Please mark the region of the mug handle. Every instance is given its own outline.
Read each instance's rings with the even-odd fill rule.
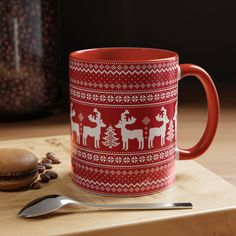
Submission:
[[[188,160],[199,157],[201,155],[207,150],[211,143],[215,135],[217,128],[219,116],[219,112],[220,108],[218,95],[214,84],[209,74],[205,70],[198,66],[193,64],[180,64],[181,75],[181,79],[187,76],[194,76],[198,78],[202,84],[204,88],[206,94],[208,107],[208,115],[207,124],[204,132],[202,136],[196,145],[190,148],[186,149],[178,148],[179,156],[179,160]]]

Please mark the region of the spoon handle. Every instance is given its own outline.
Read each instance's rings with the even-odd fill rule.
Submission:
[[[78,202],[79,205],[82,206],[92,207],[106,209],[120,210],[124,209],[129,210],[135,210],[156,209],[160,210],[165,209],[189,209],[193,208],[192,203],[188,202],[168,203],[135,203],[117,204],[102,204],[94,203]]]

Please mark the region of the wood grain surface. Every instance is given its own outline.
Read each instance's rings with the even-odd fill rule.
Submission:
[[[41,158],[49,151],[54,151],[58,157],[62,160],[62,164],[53,166],[59,174],[59,179],[52,181],[39,190],[28,190],[13,192],[0,192],[0,223],[1,235],[99,235],[103,236],[108,235],[152,235],[155,233],[159,235],[195,235],[199,236],[204,235],[235,235],[236,229],[235,221],[236,219],[236,188],[232,185],[200,165],[193,161],[177,161],[177,177],[176,184],[171,188],[161,193],[143,197],[126,198],[104,197],[83,192],[71,181],[70,172],[70,144],[69,135],[52,137],[34,138],[22,140],[1,141],[0,147],[14,147],[25,148],[31,151]],[[24,219],[17,217],[18,211],[27,203],[35,198],[48,194],[54,193],[67,195],[76,199],[94,202],[121,203],[134,202],[155,202],[178,201],[191,201],[195,207],[191,210],[139,211],[99,211],[85,208],[77,209],[73,207],[67,208],[56,213],[52,216],[43,217],[39,219]]]

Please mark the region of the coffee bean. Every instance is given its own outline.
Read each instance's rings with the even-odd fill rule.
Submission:
[[[42,163],[43,166],[47,169],[52,169],[52,165],[49,163]]]
[[[46,152],[46,156],[48,159],[52,159],[56,157],[56,154],[53,152],[48,152],[47,154]]]
[[[46,169],[44,165],[40,164],[38,164],[37,169],[38,169],[38,173],[43,173],[45,170]]]
[[[52,164],[59,164],[62,162],[56,157],[55,153],[51,152],[47,152],[49,153],[46,153],[46,157],[52,161]]]
[[[44,173],[45,174],[41,174],[40,177],[42,182],[44,183],[48,183],[50,180],[50,176],[49,175]]]
[[[58,159],[53,159],[52,162],[52,164],[60,164],[62,162]]]
[[[41,184],[37,181],[37,182],[32,183],[31,188],[32,189],[40,189],[41,188]]]
[[[54,171],[46,171],[45,174],[49,175],[51,179],[55,179],[58,178],[58,174]]]
[[[48,159],[49,158],[45,158],[42,160],[42,164],[47,164],[45,163],[52,164],[52,160]]]

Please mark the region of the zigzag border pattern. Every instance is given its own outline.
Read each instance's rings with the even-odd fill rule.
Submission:
[[[117,75],[132,75],[137,74],[135,75],[146,74],[152,74],[169,72],[174,71],[178,69],[178,65],[170,67],[162,68],[159,69],[159,68],[149,70],[147,69],[143,70],[134,68],[134,70],[121,71],[115,70],[114,71],[107,69],[102,70],[98,69],[93,69],[87,68],[87,69],[75,66],[70,65],[70,68],[71,70],[83,73],[88,73],[103,74],[110,75],[108,74]]]
[[[84,164],[81,162],[75,159],[72,159],[72,164],[73,168],[82,170],[87,172],[92,172],[96,174],[107,175],[125,176],[127,175],[131,176],[132,175],[136,176],[139,175],[147,174],[147,175],[151,173],[151,174],[160,172],[165,171],[171,167],[175,164],[175,160],[173,159],[169,160],[167,163],[163,164],[152,165],[155,167],[142,166],[142,168],[131,168],[127,169],[120,166],[121,167],[116,169],[114,168],[109,168],[100,166],[98,167],[92,167],[94,166],[88,164]]]
[[[73,70],[75,67],[79,67],[86,70],[83,72],[88,72],[88,70],[95,71],[99,71],[100,73],[104,71],[125,71],[123,72],[132,71],[130,72],[136,71],[157,70],[161,72],[166,72],[165,68],[173,68],[177,66],[178,66],[178,59],[169,59],[166,61],[162,61],[139,63],[129,62],[131,63],[124,62],[123,64],[122,62],[118,63],[92,62],[86,62],[78,60],[70,59],[69,63],[69,67]]]
[[[90,180],[74,174],[72,176],[75,182],[79,185],[86,188],[87,189],[93,191],[98,191],[104,193],[109,193],[115,195],[119,194],[124,195],[139,195],[140,191],[143,195],[145,192],[156,191],[157,191],[164,188],[170,186],[168,185],[172,184],[175,179],[175,173],[170,174],[170,175],[163,178],[151,181],[149,181],[141,183],[121,184],[122,183],[117,184],[113,183],[112,184],[108,183]]]
[[[170,104],[177,101],[177,97],[171,100],[163,101],[164,102],[159,101],[154,103],[138,104],[137,105],[135,104],[127,105],[129,104],[120,104],[118,105],[114,104],[93,103],[81,101],[76,99],[71,96],[70,99],[76,104],[82,104],[86,106],[94,107],[95,105],[96,104],[96,107],[109,108],[115,109],[118,108],[128,108],[126,107],[135,108],[141,108],[154,107],[164,105]]]
[[[168,176],[163,178],[151,181],[147,181],[142,183],[135,183],[126,184],[128,183],[123,184],[119,183],[118,184],[112,183],[107,183],[99,181],[96,181],[90,180],[80,176],[75,176],[77,180],[83,182],[85,184],[87,184],[87,182],[90,186],[91,188],[91,185],[98,186],[102,186],[107,187],[108,185],[111,189],[112,187],[119,188],[125,188],[125,187],[129,188],[133,187],[133,188],[145,186],[156,185],[167,181],[171,178],[173,174],[172,174]]]

